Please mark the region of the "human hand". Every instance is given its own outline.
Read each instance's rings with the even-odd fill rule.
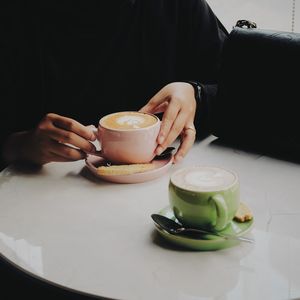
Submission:
[[[154,113],[152,114],[163,112],[163,115],[160,132],[158,136],[158,146],[155,153],[158,155],[162,152],[180,136],[181,140],[180,146],[177,151],[174,158],[174,162],[177,163],[185,156],[194,143],[196,135],[196,131],[194,125],[194,121],[196,109],[196,101],[194,93],[194,89],[191,84],[183,82],[176,82],[168,84],[164,87],[155,95],[150,100],[145,106],[140,109],[141,112]]]
[[[50,162],[63,162],[79,160],[85,158],[87,153],[93,152],[96,150],[94,145],[89,141],[94,141],[96,138],[91,128],[87,127],[72,119],[55,114],[49,112],[41,121],[34,130],[15,135],[15,139],[19,139],[11,144],[19,147],[16,157],[10,160],[22,160],[27,161],[41,165]]]

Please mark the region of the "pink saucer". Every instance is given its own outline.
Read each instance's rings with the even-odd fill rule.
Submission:
[[[126,175],[101,175],[97,173],[97,167],[101,166],[106,164],[106,160],[98,156],[92,155],[88,155],[85,161],[88,168],[94,175],[106,181],[117,183],[139,183],[149,181],[157,178],[161,176],[166,173],[171,166],[173,161],[173,155],[168,156],[164,159],[154,159],[151,163],[155,165],[154,169],[144,172]]]

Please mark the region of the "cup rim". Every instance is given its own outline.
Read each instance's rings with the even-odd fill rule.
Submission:
[[[120,132],[118,131],[126,132],[139,131],[151,129],[159,124],[160,120],[157,116],[151,113],[147,113],[135,111],[119,111],[117,112],[111,113],[101,117],[98,123],[99,127],[103,128],[106,130],[115,131]],[[133,113],[131,112],[136,113],[144,114],[152,116],[158,121],[154,123],[154,124],[147,127],[138,128],[128,129],[116,129],[107,127],[102,125],[101,122],[104,119],[110,116],[121,113]]]
[[[170,177],[170,184],[171,182],[173,186],[181,190],[189,192],[200,193],[214,193],[226,191],[231,188],[238,183],[239,183],[239,178],[236,172],[235,172],[230,169],[213,165],[196,165],[198,166],[193,166],[181,168],[180,169],[173,172]],[[233,174],[234,178],[235,178],[233,182],[223,188],[214,189],[206,190],[200,190],[185,188],[177,185],[173,182],[172,178],[178,173],[184,171],[182,170],[191,169],[196,169],[200,167],[207,168],[215,168],[224,170]]]

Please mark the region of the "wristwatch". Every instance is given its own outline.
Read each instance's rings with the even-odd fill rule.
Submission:
[[[200,104],[201,99],[201,95],[202,87],[200,83],[196,81],[192,81],[188,80],[183,82],[189,83],[193,86],[195,93],[195,98],[198,104],[199,102]]]

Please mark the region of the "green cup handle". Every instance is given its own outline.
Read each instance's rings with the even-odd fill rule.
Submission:
[[[215,230],[218,231],[224,229],[228,222],[228,208],[224,199],[221,194],[218,194],[213,196],[212,195],[211,200],[215,203],[217,214],[217,218],[216,223],[214,227]]]

